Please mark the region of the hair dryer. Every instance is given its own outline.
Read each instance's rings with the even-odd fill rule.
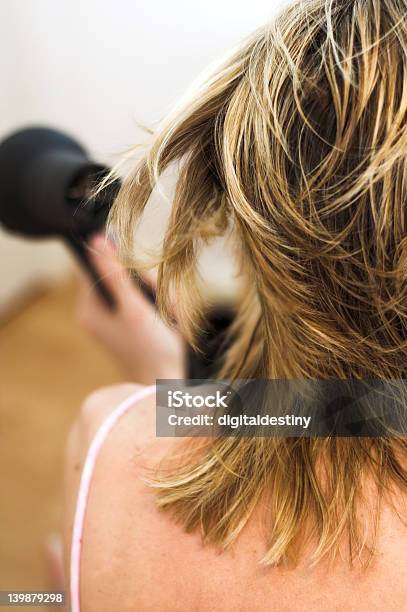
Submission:
[[[94,186],[109,172],[107,168],[90,160],[84,148],[74,140],[61,132],[47,128],[37,127],[21,130],[11,135],[0,144],[0,222],[10,231],[27,236],[40,238],[51,237],[60,237],[67,243],[95,281],[97,289],[110,307],[114,307],[113,298],[99,278],[89,259],[86,242],[90,235],[104,227],[109,209],[119,188],[119,181],[113,183],[96,196],[91,197]]]
[[[100,279],[89,258],[86,243],[90,235],[104,227],[108,213],[120,186],[120,182],[116,180],[96,195],[92,195],[95,186],[108,172],[108,168],[90,160],[83,147],[64,133],[49,128],[37,127],[21,130],[11,135],[0,144],[0,221],[8,230],[25,236],[41,238],[56,237],[62,238],[79,259],[94,281],[98,291],[109,307],[114,308],[113,297]],[[202,340],[204,345],[202,352],[189,351],[188,366],[190,378],[207,378],[211,374],[216,356],[225,346],[222,341],[224,331],[228,326],[232,317],[230,311],[219,309],[208,315],[209,326]],[[154,296],[151,290],[141,282],[141,287],[150,301],[154,302]]]

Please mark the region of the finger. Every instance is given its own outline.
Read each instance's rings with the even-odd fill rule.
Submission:
[[[102,234],[97,234],[91,238],[89,243],[90,257],[101,280],[112,294],[115,301],[123,306],[129,306],[131,302],[132,309],[137,308],[142,315],[146,316],[150,309],[154,312],[152,305],[155,301],[155,293],[149,296],[147,292],[139,289],[133,279],[121,264],[117,257],[114,245]]]
[[[94,329],[107,326],[111,318],[111,313],[95,288],[95,285],[83,272],[80,277],[78,275],[78,288],[75,312],[76,319],[88,332],[93,333]]]
[[[139,271],[133,275],[133,280],[147,301],[151,304],[156,305],[156,279],[156,275],[152,274],[151,275],[151,271]]]
[[[152,292],[154,297],[154,302],[157,291],[157,284],[158,272],[157,267],[149,270],[139,272],[138,276],[142,283]],[[177,319],[177,314],[176,301],[174,293],[175,292],[171,292],[169,296],[169,311],[176,322]]]
[[[140,272],[139,275],[144,284],[148,286],[154,293],[156,293],[157,285],[157,280],[158,272],[156,268]]]
[[[99,276],[100,280],[112,294],[115,300],[122,300],[128,291],[131,283],[128,272],[123,267],[118,260],[116,254],[114,247],[110,241],[102,234],[97,234],[92,236],[88,244],[90,258]]]

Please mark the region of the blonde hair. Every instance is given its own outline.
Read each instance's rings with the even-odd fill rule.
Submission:
[[[157,132],[146,155],[123,185],[110,218],[120,238],[124,258],[132,252],[135,227],[161,174],[172,162],[179,161],[179,173],[159,265],[158,302],[164,316],[170,317],[170,290],[174,287],[179,303],[179,325],[188,340],[194,340],[203,313],[194,289],[199,285],[197,267],[200,249],[211,237],[233,232],[245,289],[218,376],[234,378],[401,378],[407,363],[407,245],[405,201],[407,197],[407,12],[404,0],[306,0],[287,7],[271,24],[256,31]],[[297,561],[305,543],[314,542],[313,561],[336,556],[345,538],[349,545],[349,560],[371,558],[382,498],[394,488],[407,491],[406,440],[391,436],[376,438],[214,438],[194,453],[193,447],[181,465],[157,476],[158,502],[189,530],[200,529],[205,540],[226,547],[235,540],[260,502],[266,499],[265,512],[270,522],[264,564]],[[361,520],[362,485],[369,478],[376,492],[371,521]]]

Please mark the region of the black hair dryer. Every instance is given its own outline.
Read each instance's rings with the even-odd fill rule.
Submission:
[[[89,258],[86,243],[90,235],[104,227],[110,207],[120,186],[119,181],[115,181],[96,195],[92,196],[95,186],[108,172],[108,168],[90,160],[84,148],[74,140],[63,133],[49,128],[36,127],[22,130],[11,135],[0,144],[0,222],[12,232],[31,237],[43,238],[48,237],[58,237],[64,240],[80,260],[94,281],[99,292],[110,307],[114,306],[113,298],[99,278]]]
[[[94,196],[94,187],[108,174],[108,168],[91,161],[83,147],[64,133],[48,128],[37,127],[17,131],[0,144],[0,222],[10,231],[24,236],[41,238],[56,237],[63,239],[79,259],[94,281],[101,296],[110,307],[114,309],[114,299],[99,277],[90,260],[86,244],[90,235],[104,228],[108,213],[121,184],[117,179]],[[188,370],[190,378],[208,378],[224,332],[231,320],[231,313],[219,311],[209,317],[210,326],[204,338],[205,349],[202,354],[189,348]],[[139,279],[141,287],[149,301],[154,302],[154,293]]]

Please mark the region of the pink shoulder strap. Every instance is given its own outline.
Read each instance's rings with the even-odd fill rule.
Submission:
[[[87,453],[81,476],[74,519],[71,545],[70,568],[70,588],[71,612],[80,612],[80,573],[81,551],[85,516],[91,482],[97,458],[100,450],[109,433],[122,416],[133,406],[138,402],[155,391],[155,386],[150,386],[137,391],[131,395],[125,400],[119,404],[115,410],[107,417],[98,430],[95,435]]]

